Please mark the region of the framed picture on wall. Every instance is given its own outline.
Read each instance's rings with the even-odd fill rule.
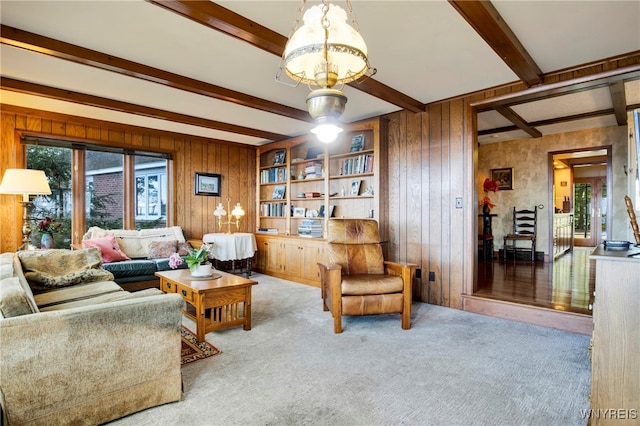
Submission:
[[[220,174],[213,174],[207,173],[195,172],[195,195],[220,196],[221,176]]]
[[[495,181],[498,185],[499,190],[513,190],[513,168],[500,168],[498,169],[491,169],[491,179]]]

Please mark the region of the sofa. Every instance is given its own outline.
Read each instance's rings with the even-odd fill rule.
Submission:
[[[176,294],[165,294],[154,288],[132,293],[124,290],[112,280],[113,275],[101,267],[101,252],[95,248],[76,250],[51,249],[0,254],[0,404],[3,425],[89,425],[104,423],[153,406],[180,400],[181,396],[181,322],[182,298]]]
[[[179,226],[168,227],[137,230],[105,229],[91,226],[83,236],[81,247],[100,247],[103,257],[103,268],[111,272],[114,276],[114,281],[120,285],[126,290],[132,291],[159,286],[159,279],[155,276],[155,272],[169,270],[169,256],[177,252],[183,257],[187,255],[191,247],[185,238],[183,231]],[[186,263],[182,263],[178,268],[187,268]]]

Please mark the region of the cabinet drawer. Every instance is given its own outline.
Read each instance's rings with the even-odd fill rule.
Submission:
[[[162,279],[160,285],[160,290],[161,290],[166,293],[176,293],[177,291],[175,283],[173,283],[169,281]]]
[[[180,294],[186,302],[194,302],[196,298],[196,292],[191,288],[187,286],[176,284],[176,293]]]

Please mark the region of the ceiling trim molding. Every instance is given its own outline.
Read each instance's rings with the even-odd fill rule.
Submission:
[[[549,119],[541,120],[529,123],[524,122],[529,126],[534,128],[537,127],[563,123],[585,119],[610,115],[614,114],[614,109],[612,108],[607,109],[571,115]],[[524,130],[514,124],[513,126],[508,126],[497,128],[478,131],[478,135],[488,135],[512,131],[519,130]]]
[[[289,136],[221,122],[193,116],[135,104],[77,92],[52,87],[5,77],[0,77],[0,85],[1,89],[38,96],[85,105],[112,110],[125,113],[148,117],[191,125],[272,140],[280,140]]]
[[[471,102],[471,106],[479,112],[494,109],[499,106],[510,106],[528,102],[533,100],[537,100],[574,93],[592,89],[599,87],[605,87],[614,82],[621,80],[640,79],[640,63],[632,65],[576,78],[555,82],[534,87],[493,97]]]
[[[574,73],[581,76],[595,74],[594,68],[599,66],[604,70],[614,70],[619,68],[617,62],[626,65],[640,63],[640,51],[635,51],[629,53],[603,59],[561,70],[554,71],[547,73],[543,76],[544,81],[543,85],[550,84],[560,81],[574,80]],[[507,83],[472,92],[470,92],[431,102],[425,105],[427,107],[441,103],[447,103],[453,101],[462,99],[475,98],[488,92],[512,93],[520,93],[527,88],[521,81],[516,81]],[[482,99],[489,99],[484,97]]]
[[[86,65],[155,83],[247,107],[264,111],[302,121],[309,122],[313,121],[307,111],[294,108],[212,84],[169,72],[142,64],[33,33],[4,25],[0,25],[0,43],[84,65]]]
[[[233,146],[241,145],[246,147],[255,148],[255,146],[240,142],[235,142],[224,140],[166,130],[161,130],[142,126],[132,125],[109,121],[43,110],[32,108],[0,103],[0,108],[3,113],[22,115],[48,120],[73,123],[82,126],[86,126],[126,132],[131,133],[135,132],[148,134],[156,137],[163,138],[169,137],[182,140],[189,140],[198,141],[204,143],[216,143]],[[16,130],[22,133],[35,134],[26,129]],[[87,138],[87,140],[95,140],[93,139]],[[65,140],[68,137],[64,136]]]
[[[490,1],[449,0],[449,2],[456,10],[474,29],[517,76],[529,87],[543,83],[543,73],[505,21],[501,16]]]
[[[282,58],[287,42],[286,37],[247,18],[221,6],[211,2],[180,0],[147,0],[148,2],[173,12],[185,18],[243,41],[255,47],[259,48]],[[425,112],[425,105],[421,102],[378,81],[371,78],[367,78],[360,82],[354,82],[347,84],[351,87],[392,104],[415,113]]]

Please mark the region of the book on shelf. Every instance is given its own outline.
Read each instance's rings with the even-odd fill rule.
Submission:
[[[278,228],[258,228],[257,231],[257,233],[270,234],[278,234]]]
[[[355,135],[352,139],[351,147],[350,148],[350,152],[354,152],[361,151],[364,149],[365,142],[365,138],[364,134],[358,134],[360,135]]]

